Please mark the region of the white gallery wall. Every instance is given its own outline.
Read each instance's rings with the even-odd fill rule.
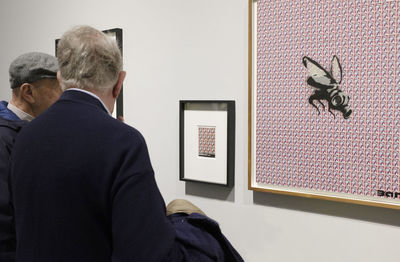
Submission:
[[[75,25],[86,24],[102,29],[123,28],[124,67],[128,74],[124,86],[124,109],[126,122],[140,130],[146,138],[158,184],[166,202],[176,198],[185,198],[190,200],[219,222],[222,230],[246,261],[305,261],[309,262],[334,261],[399,261],[398,240],[400,233],[400,211],[294,197],[251,192],[247,189],[248,111],[247,63],[248,33],[248,0],[116,0],[112,1],[96,0],[72,0],[68,1],[52,0],[0,0],[0,32],[1,38],[0,61],[0,100],[7,100],[11,97],[8,85],[8,65],[19,54],[30,51],[40,51],[54,54],[54,40],[60,37],[64,31]],[[179,181],[179,100],[236,100],[236,130],[235,187],[231,189]]]

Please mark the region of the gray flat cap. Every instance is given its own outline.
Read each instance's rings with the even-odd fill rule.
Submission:
[[[9,69],[10,85],[12,89],[19,87],[25,83],[32,83],[39,80],[46,78],[56,78],[57,73],[58,69],[58,64],[57,59],[53,56],[44,53],[36,52],[31,52],[22,55],[16,58],[11,64]]]

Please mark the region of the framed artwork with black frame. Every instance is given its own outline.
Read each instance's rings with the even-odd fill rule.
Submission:
[[[234,168],[235,146],[235,101],[207,100],[183,100],[179,102],[180,118],[180,180],[213,184],[229,187],[234,186]]]
[[[122,46],[123,40],[123,32],[121,28],[115,28],[113,29],[103,30],[102,32],[111,37],[115,39],[121,52],[122,57],[123,55],[123,44]],[[121,90],[114,107],[115,109],[113,113],[114,118],[115,117],[119,116],[123,116],[123,88],[121,88]],[[55,42],[55,52],[57,56],[57,49],[58,43],[60,39],[56,39]]]

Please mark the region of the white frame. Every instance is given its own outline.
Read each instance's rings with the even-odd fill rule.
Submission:
[[[184,157],[185,161],[184,172],[184,178],[189,180],[220,184],[227,184],[227,149],[227,111],[208,111],[186,110],[184,116]],[[199,145],[198,132],[199,126],[210,126],[215,127],[215,157],[213,158],[199,156],[198,151]]]

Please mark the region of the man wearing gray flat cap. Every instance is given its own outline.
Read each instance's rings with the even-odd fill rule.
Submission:
[[[15,138],[22,127],[34,118],[43,112],[58,99],[62,92],[56,77],[58,69],[57,59],[53,56],[47,54],[36,52],[30,52],[17,57],[11,64],[9,69],[10,85],[12,92],[12,97],[10,102],[0,101],[0,262],[10,262],[15,261],[15,232],[13,218],[13,212],[10,195],[8,173],[9,159]]]

